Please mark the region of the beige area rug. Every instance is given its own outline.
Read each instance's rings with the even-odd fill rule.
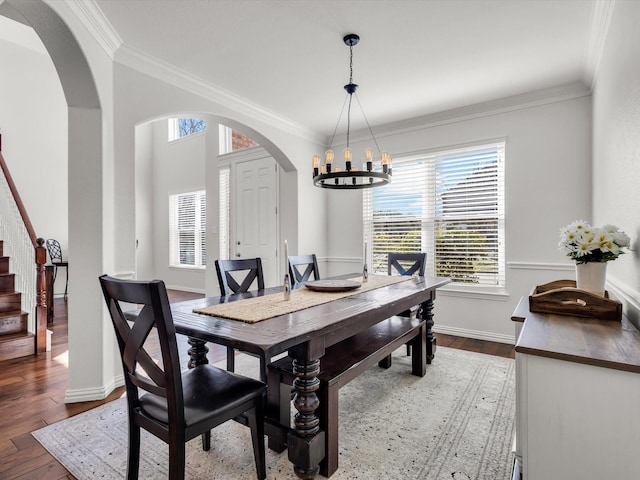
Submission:
[[[510,480],[512,461],[511,445],[514,431],[515,386],[514,360],[439,347],[433,364],[427,366],[427,375],[421,378],[410,375],[410,358],[403,355],[404,348],[394,353],[393,366],[386,371],[375,366],[340,390],[340,467],[331,479],[449,479]],[[33,432],[34,437],[78,479],[126,479],[127,431],[125,399],[120,399]],[[231,421],[213,430],[211,451],[202,451],[199,437],[187,444],[187,479],[256,479],[249,429]],[[167,479],[168,451],[166,445],[142,431],[140,479]],[[267,449],[267,478],[271,480],[296,479],[286,453],[277,454]],[[237,371],[247,374],[258,372],[257,359],[240,354],[236,361]]]

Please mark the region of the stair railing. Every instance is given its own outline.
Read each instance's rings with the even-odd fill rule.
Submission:
[[[11,257],[11,268],[16,278],[16,290],[22,293],[22,309],[29,314],[28,331],[35,334],[35,352],[40,353],[46,351],[46,342],[47,316],[45,266],[47,259],[43,239],[37,237],[23,203],[11,176],[2,153],[1,140],[0,134],[0,165],[3,175],[0,175],[0,236],[4,240],[5,254]]]

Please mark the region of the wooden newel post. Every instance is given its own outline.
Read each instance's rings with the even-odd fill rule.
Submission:
[[[36,280],[36,336],[35,340],[36,344],[36,353],[41,353],[46,351],[47,330],[47,311],[46,288],[45,265],[47,261],[47,252],[44,246],[45,240],[38,237],[35,249],[35,260],[37,273]]]

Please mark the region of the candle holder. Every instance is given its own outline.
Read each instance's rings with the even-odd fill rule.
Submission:
[[[284,276],[283,288],[284,300],[286,301],[290,301],[291,299],[291,286],[290,277],[288,273]]]
[[[366,261],[363,266],[362,283],[367,283],[368,281],[368,269]]]

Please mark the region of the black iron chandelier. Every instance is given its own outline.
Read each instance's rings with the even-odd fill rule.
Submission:
[[[350,50],[350,70],[349,83],[344,86],[347,95],[328,149],[325,154],[325,163],[320,166],[320,158],[317,154],[313,158],[313,181],[315,186],[323,188],[338,189],[361,189],[385,185],[391,181],[392,170],[391,165],[391,158],[387,152],[381,151],[356,94],[355,98],[380,156],[379,166],[374,165],[372,150],[367,147],[361,170],[356,167],[352,158],[352,152],[350,148],[350,129],[352,100],[359,85],[353,83],[353,47],[358,44],[360,37],[356,34],[349,34],[344,36],[343,40]],[[347,104],[347,122],[346,145],[344,152],[344,169],[334,165],[334,153],[331,149],[344,109]]]

